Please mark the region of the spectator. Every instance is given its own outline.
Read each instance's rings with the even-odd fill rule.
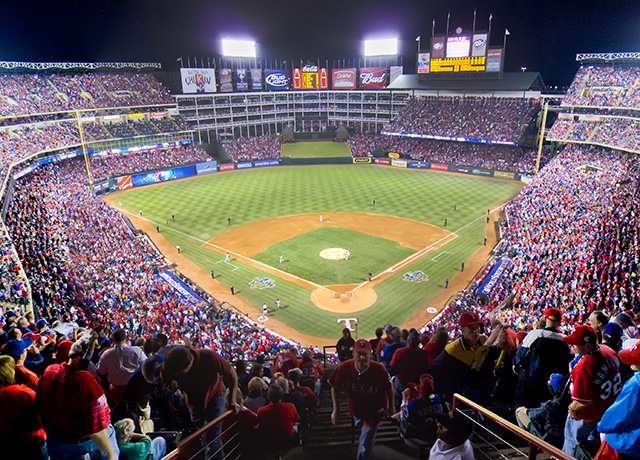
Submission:
[[[229,379],[229,397],[227,402],[236,414],[239,409],[233,398],[237,387],[237,377],[235,371],[230,364],[214,351],[201,349],[192,350],[186,347],[176,347],[169,352],[164,363],[163,377],[166,382],[173,382],[184,395],[194,426],[202,427],[221,415],[225,409],[225,387],[221,377]],[[213,458],[224,458],[222,442],[220,435],[222,426],[219,424],[202,436],[202,441],[206,460]]]
[[[269,401],[265,395],[268,388],[267,383],[260,377],[253,377],[248,385],[248,395],[244,399],[244,406],[255,413],[262,407],[268,404]]]
[[[328,380],[331,387],[333,407],[331,418],[333,425],[339,425],[341,421],[340,406],[340,390],[343,389],[347,391],[349,398],[349,407],[355,419],[356,426],[361,427],[357,458],[361,460],[370,460],[378,425],[384,415],[390,415],[394,413],[394,397],[390,378],[384,366],[376,362],[371,362],[371,345],[369,341],[360,338],[355,344],[353,350],[356,358],[341,363]]]
[[[101,379],[109,383],[109,393],[111,397],[112,405],[117,404],[121,399],[126,387],[127,383],[131,377],[142,365],[146,359],[144,352],[138,347],[132,347],[126,343],[127,339],[125,329],[117,328],[112,333],[113,347],[103,352],[98,363],[97,368],[98,373],[101,377]]]
[[[355,342],[351,335],[349,328],[344,328],[342,332],[342,336],[337,343],[336,347],[339,361],[344,362],[348,360],[353,358],[353,349]]]
[[[257,413],[259,425],[259,430],[265,439],[275,444],[290,443],[296,432],[295,428],[295,424],[300,421],[300,417],[295,407],[292,403],[282,402],[284,391],[280,385],[274,383],[270,385],[268,390],[269,404],[259,409]]]
[[[564,336],[558,330],[562,320],[562,312],[556,308],[549,308],[543,314],[547,325],[541,329],[536,329],[527,334],[517,351],[514,363],[514,369],[518,375],[514,397],[516,406],[536,407],[550,398],[546,383],[551,375],[565,373],[571,360],[570,349],[563,341]]]
[[[24,339],[12,340],[8,341],[2,348],[2,354],[9,356],[14,359],[15,365],[14,371],[16,383],[19,384],[23,384],[34,391],[37,389],[38,381],[39,380],[36,374],[26,368],[24,365],[28,350],[32,343],[31,338],[25,337]]]
[[[640,401],[639,397],[640,391],[640,349],[637,343],[630,349],[621,350],[618,354],[619,360],[632,368],[635,373],[631,379],[624,385],[620,394],[612,406],[607,409],[597,426],[597,430],[604,435],[604,440],[594,460],[630,458],[640,458]]]
[[[420,339],[417,331],[412,331],[407,338],[408,346],[396,350],[390,362],[390,372],[394,377],[393,381],[396,407],[400,407],[402,400],[402,393],[409,383],[418,384],[421,375],[425,373],[429,367],[429,357],[427,352],[419,347],[420,343]]]
[[[115,423],[114,426],[120,452],[119,460],[147,460],[149,456],[153,460],[159,460],[166,455],[166,442],[164,438],[160,436],[152,440],[148,436],[134,432],[135,425],[132,419],[126,418]]]
[[[473,428],[471,421],[463,414],[456,411],[450,413],[442,412],[436,414],[437,422],[437,439],[429,454],[429,460],[475,460],[475,456],[473,452],[473,447],[469,441]]]
[[[591,326],[577,325],[574,332],[563,339],[580,359],[571,371],[572,389],[572,401],[569,406],[565,427],[563,451],[570,455],[575,456],[576,447],[582,442],[594,441],[598,439],[597,424],[606,410],[611,406],[620,392],[620,385],[619,362],[615,352],[607,347],[599,347],[597,341],[597,333]]]
[[[16,384],[14,376],[14,359],[9,356],[0,356],[0,405],[3,409],[3,415],[0,419],[0,439],[3,455],[9,458],[48,459],[45,442],[46,435],[39,422],[36,415],[35,396],[35,391],[23,385]]]
[[[410,388],[405,389],[402,394],[401,417],[401,432],[405,438],[417,438],[423,441],[431,443],[435,442],[437,435],[437,428],[436,413],[442,412],[443,406],[439,397],[434,394],[434,384],[433,377],[429,374],[422,374],[420,377],[420,382],[417,386],[419,397],[410,401],[409,402]]]
[[[70,354],[69,361],[61,364],[53,364],[46,369],[39,381],[36,393],[36,406],[41,418],[42,425],[47,434],[47,449],[50,456],[56,459],[74,459],[87,454],[92,458],[101,458],[101,451],[108,460],[117,460],[119,453],[114,429],[110,422],[110,413],[104,393],[92,375],[78,367],[83,354],[76,352]]]

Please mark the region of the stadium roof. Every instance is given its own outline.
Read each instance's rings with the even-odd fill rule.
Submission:
[[[393,89],[406,89],[439,91],[496,92],[502,92],[506,91],[513,92],[542,91],[546,88],[539,72],[505,72],[501,79],[427,79],[420,79],[417,74],[408,74],[399,76],[388,88]]]
[[[640,52],[617,52],[615,53],[583,53],[577,54],[576,59],[578,61],[582,64],[610,64],[615,62],[619,63],[639,65],[640,61]]]

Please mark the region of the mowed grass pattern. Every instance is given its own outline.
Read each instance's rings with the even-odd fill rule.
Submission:
[[[412,249],[402,246],[397,242],[338,227],[328,227],[314,230],[270,246],[267,250],[251,258],[320,285],[351,284],[359,284],[368,279],[368,272],[379,273],[414,253]],[[328,248],[341,248],[350,251],[349,260],[331,260],[320,257],[320,252]],[[279,255],[283,256],[283,264],[279,263]]]
[[[286,308],[273,312],[273,316],[305,334],[338,340],[342,326],[336,321],[346,315],[320,310],[311,303],[308,290],[275,277],[276,287],[263,290],[249,289],[252,278],[265,276],[264,272],[234,261],[237,270],[220,262],[224,256],[203,246],[203,242],[232,228],[274,217],[304,213],[365,212],[409,218],[443,227],[447,218],[446,229],[457,234],[458,238],[448,240],[445,246],[402,270],[376,286],[378,301],[366,310],[345,316],[359,318],[359,332],[367,337],[372,335],[376,328],[388,323],[400,324],[420,308],[425,306],[444,286],[444,281],[459,273],[461,261],[466,261],[481,247],[486,231],[486,210],[518,194],[521,185],[515,182],[489,180],[478,177],[368,165],[341,165],[343,166],[276,167],[219,173],[129,191],[121,197],[122,205],[135,213],[142,209],[146,218],[160,225],[162,234],[174,245],[180,245],[183,253],[206,272],[215,268],[217,280],[227,286],[233,285],[239,295],[256,307],[256,316],[263,301],[272,308],[277,297]],[[402,280],[405,272],[422,270],[430,277],[428,282],[412,283]],[[172,223],[171,214],[175,214],[176,220]],[[232,218],[230,227],[227,218]]]
[[[326,158],[349,157],[351,156],[348,144],[345,142],[302,142],[298,143],[287,143],[282,145],[282,158]]]

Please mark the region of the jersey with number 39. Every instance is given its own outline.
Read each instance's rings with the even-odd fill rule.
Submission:
[[[616,352],[606,346],[600,346],[599,350],[585,356],[576,364],[571,373],[573,385],[572,394],[572,399],[588,406],[579,412],[581,419],[594,426],[598,423],[604,413],[613,403],[621,392],[622,384],[619,369],[619,362]]]

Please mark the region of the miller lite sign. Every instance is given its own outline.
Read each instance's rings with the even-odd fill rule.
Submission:
[[[359,87],[362,89],[384,89],[386,85],[387,79],[387,68],[362,68],[360,71]]]

